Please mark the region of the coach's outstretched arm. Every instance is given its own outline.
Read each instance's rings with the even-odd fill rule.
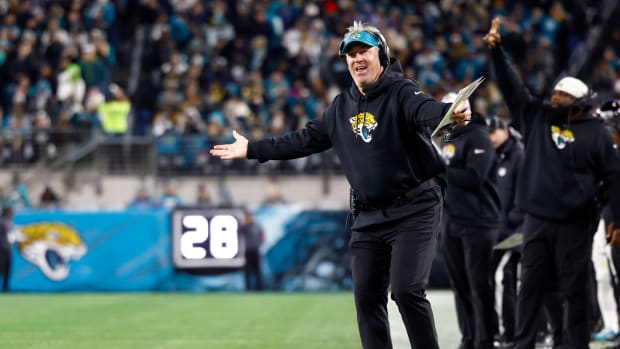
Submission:
[[[248,143],[248,139],[233,130],[233,137],[235,138],[235,142],[231,144],[216,145],[210,150],[210,154],[225,160],[238,159],[242,159],[247,158]]]

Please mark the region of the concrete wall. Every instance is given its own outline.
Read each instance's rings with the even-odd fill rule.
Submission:
[[[311,207],[334,208],[348,208],[348,198],[349,186],[344,176],[330,176],[325,182],[321,176],[280,176],[275,181],[266,176],[228,176],[223,181],[212,177],[185,177],[157,180],[151,176],[144,177],[134,176],[115,176],[109,175],[101,177],[95,172],[79,172],[73,177],[68,177],[64,172],[38,172],[31,170],[20,174],[27,184],[29,198],[33,205],[38,205],[40,195],[46,185],[50,185],[63,199],[63,207],[74,210],[115,210],[122,209],[131,201],[139,187],[144,186],[156,199],[162,194],[167,182],[173,185],[185,204],[192,204],[195,199],[197,186],[201,183],[206,185],[214,203],[221,202],[221,188],[227,188],[235,205],[259,205],[274,185],[279,189],[283,198],[290,203],[299,203]],[[11,172],[0,173],[0,186],[6,192],[11,186]]]

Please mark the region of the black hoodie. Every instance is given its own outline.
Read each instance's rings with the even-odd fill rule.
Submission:
[[[257,159],[261,162],[297,158],[320,152],[333,147],[340,160],[349,183],[362,202],[377,207],[388,207],[395,198],[407,192],[422,182],[445,173],[445,168],[430,140],[430,134],[450,105],[439,102],[422,92],[414,81],[405,78],[400,63],[394,58],[379,79],[362,94],[354,84],[336,97],[326,110],[322,119],[307,122],[305,128],[283,136],[248,143],[248,158]],[[354,224],[354,228],[390,221],[413,214],[412,208],[399,208],[395,211],[370,214],[362,212]]]
[[[499,45],[490,52],[496,75],[496,80],[513,119],[513,123],[524,136],[525,153],[522,171],[517,184],[517,205],[527,213],[546,219],[564,221],[579,221],[596,219],[596,214],[600,209],[598,200],[602,182],[609,194],[610,202],[614,214],[616,227],[620,227],[620,157],[610,134],[601,121],[585,114],[576,119],[552,117],[551,108],[538,99],[533,98],[509,62],[503,48]]]
[[[502,240],[514,233],[522,233],[520,229],[524,221],[524,215],[523,211],[516,207],[516,190],[518,178],[522,175],[521,170],[524,153],[523,146],[519,139],[511,134],[505,142],[496,149],[498,164],[497,168],[498,180],[498,190],[502,204],[502,218],[499,235],[499,240]]]
[[[499,227],[501,204],[497,189],[496,154],[488,135],[488,130],[481,116],[465,126],[457,128],[451,133],[449,138],[444,140],[442,144],[442,154],[447,166],[447,189],[445,206],[447,217],[453,222],[463,226],[474,227],[495,228]]]

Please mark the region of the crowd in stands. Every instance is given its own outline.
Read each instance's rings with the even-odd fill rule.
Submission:
[[[114,135],[130,131],[137,135],[202,135],[207,145],[231,140],[231,130],[235,129],[253,139],[289,132],[322,115],[324,109],[334,96],[351,83],[345,60],[337,55],[339,42],[347,27],[356,19],[376,25],[386,34],[392,56],[399,58],[408,76],[416,79],[426,91],[438,98],[482,75],[488,75],[488,51],[481,39],[493,16],[503,15],[505,43],[532,91],[540,94],[552,85],[559,74],[572,68],[585,56],[592,56],[582,74],[601,96],[620,96],[620,24],[613,20],[595,40],[591,39],[593,25],[602,26],[606,21],[601,2],[531,0],[514,2],[499,1],[405,1],[333,0],[315,1],[207,0],[70,0],[64,1],[0,0],[0,78],[2,129],[14,131],[55,128],[100,129]],[[475,109],[486,116],[504,113],[502,100],[493,83],[485,83],[474,100]],[[129,60],[118,63],[121,56],[130,55],[133,47],[141,47],[139,76],[130,76]],[[312,157],[292,164],[296,169],[312,166],[316,161]],[[135,90],[126,90],[129,78],[138,78]],[[134,34],[138,27],[143,30],[142,40]]]

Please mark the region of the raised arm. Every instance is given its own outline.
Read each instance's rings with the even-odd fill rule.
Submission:
[[[501,44],[501,36],[499,31],[501,23],[500,19],[496,17],[492,22],[491,28],[487,34],[482,38],[491,50],[491,59],[496,77],[496,82],[500,90],[514,120],[518,122],[517,117],[527,117],[534,113],[526,113],[527,107],[536,101],[519,76],[516,68],[510,61],[504,49]]]

